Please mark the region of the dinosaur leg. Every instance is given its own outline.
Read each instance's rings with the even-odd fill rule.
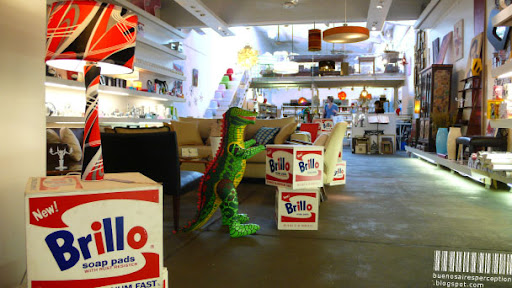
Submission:
[[[238,213],[238,202],[237,193],[232,182],[228,180],[222,180],[217,187],[217,192],[219,196],[222,201],[221,210],[223,219],[223,223],[226,222],[229,227],[230,232],[230,236],[234,238],[248,235],[253,234],[260,229],[259,225],[255,224],[242,224],[240,220],[242,220]]]

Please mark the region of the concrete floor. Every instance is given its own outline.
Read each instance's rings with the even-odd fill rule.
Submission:
[[[251,222],[261,225],[261,230],[255,235],[231,240],[226,227],[221,227],[219,211],[201,232],[172,234],[172,201],[170,197],[165,198],[164,241],[165,265],[169,270],[169,280],[171,288],[192,287],[450,287],[448,283],[442,284],[433,279],[434,250],[481,252],[512,252],[512,194],[505,190],[486,190],[482,185],[417,159],[394,155],[353,155],[346,149],[343,155],[348,165],[347,185],[328,188],[329,199],[320,206],[319,231],[278,231],[274,220],[275,190],[261,181],[246,181],[239,185],[240,210],[251,215]],[[197,199],[194,192],[182,197],[181,225],[193,217]],[[487,287],[512,287],[512,283],[478,282]],[[477,282],[466,281],[467,286]]]

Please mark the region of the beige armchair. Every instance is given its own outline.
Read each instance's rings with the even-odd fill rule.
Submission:
[[[336,166],[338,162],[338,157],[342,151],[342,145],[345,134],[347,129],[348,123],[346,122],[338,122],[333,128],[329,135],[329,137],[325,143],[324,160],[324,175],[323,177],[324,185],[329,185],[333,181],[334,173]]]

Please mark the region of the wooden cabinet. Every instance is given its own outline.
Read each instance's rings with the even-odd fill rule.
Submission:
[[[421,108],[418,131],[419,131],[418,142],[418,148],[419,148],[425,151],[435,151],[435,135],[437,132],[435,128],[432,124],[432,114],[445,113],[450,113],[452,74],[453,65],[447,65],[435,64],[421,71],[421,87],[420,85]]]

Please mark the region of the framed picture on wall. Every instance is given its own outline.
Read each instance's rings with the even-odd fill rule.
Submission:
[[[472,76],[472,69],[471,71],[472,63],[473,59],[481,58],[481,54],[483,37],[483,33],[480,33],[472,39],[469,51],[468,61],[466,73],[466,78],[468,78]]]
[[[460,19],[454,26],[453,37],[454,61],[458,61],[464,57],[464,19]]]
[[[197,69],[193,69],[192,72],[192,84],[194,87],[198,87],[198,71]]]

